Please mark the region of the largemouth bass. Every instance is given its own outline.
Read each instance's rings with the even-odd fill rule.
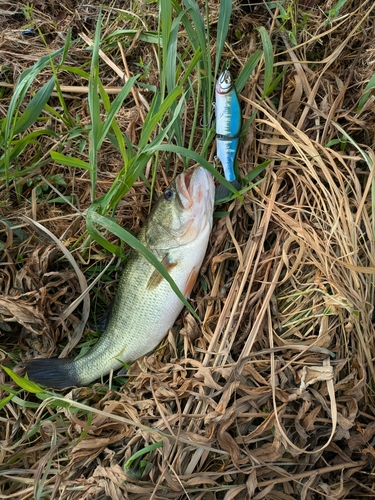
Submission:
[[[157,346],[172,326],[184,306],[163,276],[141,255],[134,250],[124,269],[113,304],[106,329],[94,347],[85,355],[77,360],[73,358],[35,359],[27,362],[26,371],[30,379],[38,383],[58,389],[74,386],[84,386],[106,374],[123,366],[122,363],[129,363],[150,352]],[[214,195],[215,187],[211,176],[202,166],[179,175],[159,199],[139,235],[139,241],[153,253],[167,270],[185,297],[189,296],[196,280],[205,254],[212,226]]]
[[[219,159],[223,167],[225,177],[236,189],[240,189],[241,185],[236,178],[235,169],[235,160],[238,147],[241,127],[241,110],[238,97],[232,77],[228,69],[221,73],[217,81],[215,91],[216,135],[216,142],[217,150],[216,155]],[[225,197],[229,194],[229,190],[225,186],[219,185],[216,195],[217,200]]]

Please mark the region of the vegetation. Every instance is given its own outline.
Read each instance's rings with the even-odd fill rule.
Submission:
[[[75,0],[22,2],[11,0],[1,7],[2,49],[0,53],[0,303],[1,355],[0,390],[0,498],[72,499],[260,499],[295,500],[372,498],[374,447],[374,279],[375,275],[374,52],[373,32],[375,9],[373,1],[284,0],[256,4],[247,0],[160,0],[81,4]],[[211,116],[215,82],[223,67],[230,62],[243,110],[242,139],[237,162],[244,189],[218,204],[209,250],[192,297],[176,325],[156,351],[132,364],[127,373],[113,374],[87,387],[56,393],[28,381],[21,362],[36,356],[83,355],[99,337],[95,326],[112,301],[121,267],[131,246],[146,254],[135,238],[155,198],[178,172],[199,162],[221,182],[226,182],[214,165],[215,147]]]

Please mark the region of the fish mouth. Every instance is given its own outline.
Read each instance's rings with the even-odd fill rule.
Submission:
[[[185,171],[176,178],[176,186],[178,194],[178,200],[182,209],[189,210],[194,209],[196,211],[201,212],[206,210],[206,205],[210,205],[213,199],[214,187],[212,176],[206,169],[199,165],[196,168]]]
[[[182,173],[176,178],[177,188],[178,188],[179,198],[183,208],[186,209],[190,208],[193,202],[193,184],[192,179],[194,175],[195,171],[191,169]]]

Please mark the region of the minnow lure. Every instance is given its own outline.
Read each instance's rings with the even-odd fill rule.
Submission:
[[[216,102],[215,106],[216,112],[216,137],[217,151],[216,155],[223,167],[225,177],[236,189],[240,189],[241,185],[236,178],[234,167],[236,154],[238,148],[241,125],[241,110],[238,97],[232,77],[228,69],[225,69],[220,75],[217,81],[215,92]],[[221,199],[229,194],[229,190],[224,186],[220,185],[216,193],[216,199]]]

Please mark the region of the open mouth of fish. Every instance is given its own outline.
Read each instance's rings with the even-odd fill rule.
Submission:
[[[195,174],[196,170],[191,169],[183,173],[176,178],[177,188],[178,188],[179,196],[182,205],[186,210],[192,206],[194,199],[194,182],[192,182],[192,179]]]

